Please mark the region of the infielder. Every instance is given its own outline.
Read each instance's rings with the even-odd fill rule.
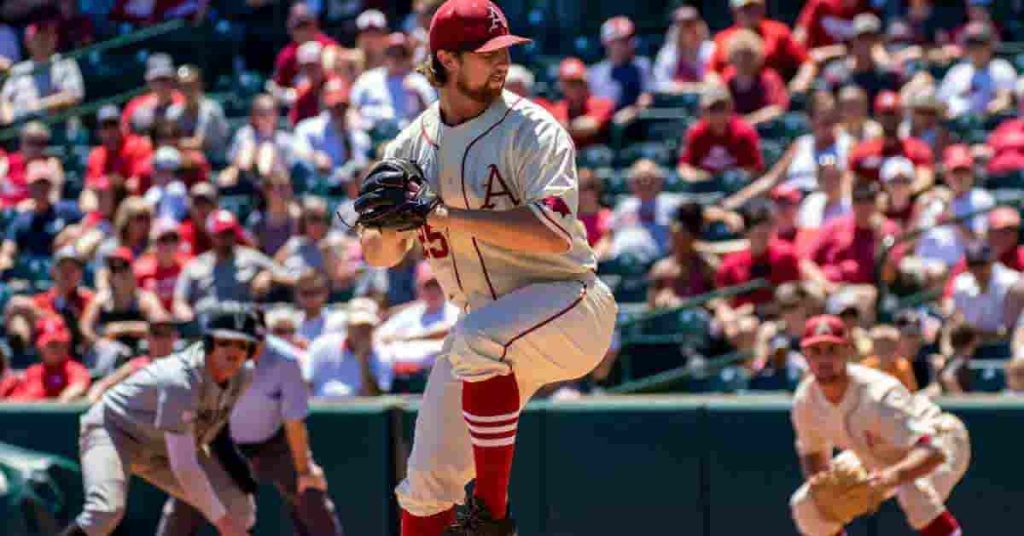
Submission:
[[[507,513],[508,486],[520,409],[542,385],[582,377],[597,366],[610,345],[617,309],[612,293],[595,275],[595,258],[576,213],[578,194],[574,147],[568,134],[550,114],[532,102],[503,89],[510,62],[507,47],[529,41],[510,34],[504,14],[489,0],[449,0],[438,9],[429,28],[430,57],[424,71],[440,92],[440,101],[424,112],[388,146],[385,159],[368,172],[355,205],[364,255],[370,264],[384,268],[398,264],[417,238],[449,300],[464,311],[431,371],[417,420],[407,475],[396,491],[402,514],[402,536],[475,535],[514,535],[516,526]],[[474,493],[457,522],[453,507],[465,500],[464,486],[475,477]]]
[[[309,412],[309,393],[301,372],[296,349],[279,337],[267,336],[261,352],[256,356],[252,384],[236,403],[229,421],[230,438],[248,462],[257,481],[273,482],[288,507],[296,536],[341,536],[342,529],[332,502],[327,494],[327,484],[321,469],[312,459],[305,420]],[[173,495],[166,503],[157,532],[157,536],[184,536],[197,534],[205,521],[199,509]]]
[[[806,482],[793,495],[790,502],[792,515],[801,534],[808,536],[830,536],[843,534],[843,526],[858,516],[873,511],[882,501],[895,496],[910,525],[922,536],[959,536],[961,532],[958,522],[943,504],[964,474],[971,458],[968,433],[962,422],[923,396],[914,396],[893,376],[848,361],[854,351],[843,322],[836,316],[821,315],[807,321],[801,342],[811,373],[795,392],[792,414],[797,450]],[[832,454],[835,447],[845,450],[833,459]]]
[[[81,417],[80,452],[85,492],[85,506],[73,523],[62,532],[63,536],[97,536],[111,534],[124,516],[130,476],[139,476],[171,495],[195,506],[218,530],[222,536],[244,536],[255,521],[255,506],[252,496],[244,492],[221,464],[205,448],[227,421],[236,402],[251,382],[252,372],[246,362],[260,351],[262,332],[259,317],[252,311],[237,310],[221,312],[212,317],[206,328],[204,340],[180,352],[154,362],[111,389]]]

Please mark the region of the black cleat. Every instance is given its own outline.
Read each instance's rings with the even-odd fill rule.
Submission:
[[[509,515],[500,520],[494,520],[486,505],[476,497],[470,496],[465,506],[457,511],[456,520],[446,531],[442,536],[517,536],[516,524]]]

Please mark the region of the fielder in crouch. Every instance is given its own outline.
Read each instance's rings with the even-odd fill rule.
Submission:
[[[922,536],[960,536],[962,532],[957,521],[944,505],[955,484],[960,481],[970,462],[969,434],[961,421],[922,396],[914,396],[894,377],[863,366],[847,363],[853,351],[845,326],[837,316],[823,315],[807,320],[801,343],[811,374],[796,390],[791,417],[796,435],[796,446],[805,478],[809,479],[829,469],[830,461],[848,464],[862,464],[868,475],[866,483],[882,499],[895,496],[910,525]],[[792,515],[800,533],[806,536],[825,536],[842,535],[844,522],[827,514],[833,505],[817,503],[809,484],[805,483],[793,495],[790,502]],[[833,448],[844,450],[832,460]]]
[[[360,237],[367,262],[384,267],[398,264],[417,238],[448,298],[464,311],[431,372],[417,421],[407,475],[396,491],[402,514],[402,536],[479,535],[514,536],[516,527],[508,515],[507,492],[520,410],[540,386],[582,376],[596,367],[610,344],[617,308],[610,291],[595,275],[596,262],[581,222],[576,217],[578,194],[574,147],[568,134],[546,110],[503,89],[510,62],[508,47],[529,41],[510,34],[506,18],[497,6],[486,0],[449,0],[435,13],[429,32],[430,57],[424,71],[440,92],[440,101],[427,110],[388,145],[387,156],[416,162],[442,203],[413,234],[361,228]],[[464,486],[475,477],[475,489],[458,521],[453,508],[465,500]]]

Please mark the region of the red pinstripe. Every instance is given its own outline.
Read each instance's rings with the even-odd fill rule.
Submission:
[[[515,342],[523,337],[552,322],[567,313],[580,303],[585,296],[587,291],[586,285],[584,283],[578,297],[566,307],[544,320],[519,333],[503,345],[503,351],[500,359],[504,360],[507,354],[508,348]]]

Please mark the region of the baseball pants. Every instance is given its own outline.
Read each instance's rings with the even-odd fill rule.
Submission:
[[[946,460],[929,475],[898,487],[893,493],[906,516],[909,525],[916,530],[924,528],[945,510],[945,503],[954,487],[962,478],[970,463],[970,442],[967,429],[959,419],[948,413],[940,417],[935,443],[946,455]],[[809,487],[805,482],[792,496],[790,502],[792,516],[800,533],[806,536],[832,536],[841,531],[842,526],[823,517],[814,504],[809,492]],[[843,451],[839,456],[857,458],[853,451]]]
[[[452,330],[430,374],[416,421],[414,443],[407,467],[407,475],[395,490],[400,507],[416,516],[431,516],[464,501],[465,486],[476,475],[469,431],[462,413],[462,381],[482,381],[514,371],[519,388],[521,408],[539,388],[547,384],[579,378],[589,373],[600,363],[610,344],[617,314],[617,306],[608,287],[594,276],[584,280],[532,284],[467,313]]]
[[[102,425],[89,424],[83,425],[80,436],[81,466],[85,491],[85,506],[74,522],[89,536],[106,536],[114,531],[124,516],[131,475],[141,477],[174,497],[183,497],[180,486],[166,458],[158,457],[145,450],[143,446],[113,427]],[[231,515],[245,526],[250,527],[255,523],[255,507],[252,498],[239,488],[217,460],[200,449],[199,462],[220,500]]]
[[[273,483],[284,500],[294,527],[294,533],[299,536],[339,536],[343,534],[333,503],[325,492],[318,490],[307,490],[300,495],[297,491],[297,475],[283,429],[263,443],[237,445],[239,450],[248,461],[257,481]],[[207,522],[199,511],[184,501],[171,496],[165,504],[162,516],[156,532],[157,536],[184,536],[197,534]]]

